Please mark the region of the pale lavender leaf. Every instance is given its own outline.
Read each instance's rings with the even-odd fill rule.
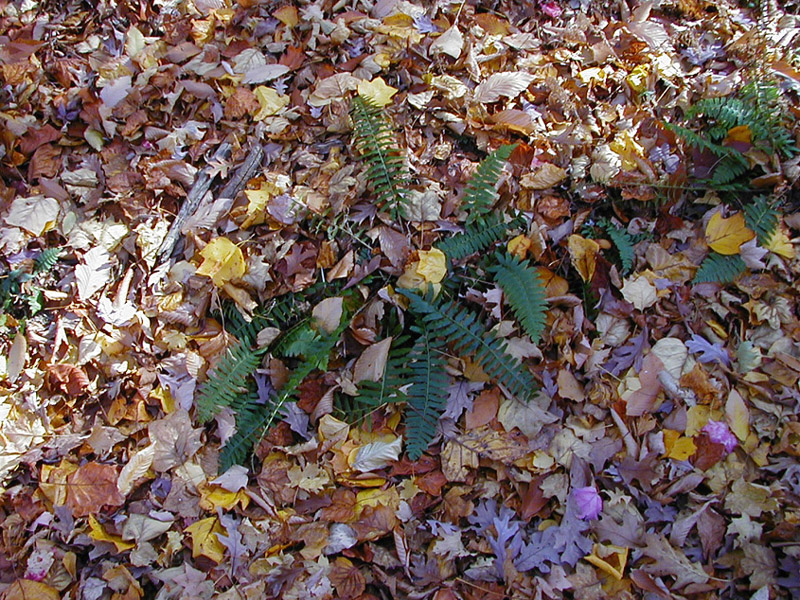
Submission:
[[[687,348],[692,352],[700,355],[698,359],[700,362],[705,363],[720,361],[726,366],[730,366],[730,358],[727,350],[723,348],[722,343],[711,343],[703,337],[694,333],[691,339],[686,342]]]

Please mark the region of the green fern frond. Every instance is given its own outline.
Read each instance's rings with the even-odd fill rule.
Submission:
[[[516,317],[534,344],[538,343],[545,328],[547,308],[544,285],[537,271],[529,265],[522,262],[515,256],[498,252],[497,257],[497,265],[491,269],[497,282]]]
[[[752,203],[744,206],[744,210],[747,227],[756,233],[758,243],[764,246],[768,244],[777,229],[779,222],[779,213],[775,210],[767,197],[763,196],[757,196]]]
[[[406,202],[408,177],[404,159],[401,153],[394,145],[394,136],[388,124],[383,117],[381,107],[357,95],[352,101],[350,114],[354,124],[354,145],[367,165],[366,175],[377,197],[377,201],[381,208],[388,209],[396,218],[401,206]]]
[[[291,358],[306,355],[315,342],[319,342],[320,336],[311,326],[310,321],[306,319],[297,324],[281,337],[274,347],[274,353],[278,356]]]
[[[468,256],[485,250],[504,237],[509,230],[522,224],[522,220],[517,220],[507,223],[503,221],[502,215],[494,214],[488,216],[481,225],[467,225],[463,233],[456,234],[438,243],[436,247],[442,251],[451,262],[460,260]]]
[[[482,223],[485,216],[490,213],[497,198],[497,182],[504,166],[517,144],[507,144],[501,146],[482,160],[475,172],[467,183],[461,207],[467,211],[466,225]]]
[[[712,252],[704,259],[695,275],[693,282],[696,283],[713,282],[722,283],[731,283],[746,270],[746,265],[743,260],[739,255],[724,255],[714,252]]]
[[[337,329],[331,334],[322,336],[308,345],[304,354],[304,359],[290,375],[287,381],[276,397],[265,406],[251,401],[246,405],[237,407],[237,432],[227,441],[220,454],[220,466],[223,471],[234,464],[242,464],[254,446],[265,433],[279,418],[285,403],[294,397],[300,384],[316,369],[326,370],[330,354],[344,330],[349,325],[349,320],[345,318]]]
[[[712,142],[699,134],[688,128],[672,123],[665,122],[664,125],[667,129],[672,131],[687,144],[709,152],[719,157],[727,157],[734,153],[734,150],[726,146]]]
[[[442,342],[434,338],[427,327],[423,325],[422,327],[411,327],[411,331],[418,337],[409,356],[411,375],[410,380],[411,384],[407,395],[405,416],[407,453],[411,460],[417,460],[428,447],[435,436],[437,423],[447,403],[449,379],[446,369],[445,355],[441,352]]]
[[[473,355],[476,361],[488,375],[504,385],[512,395],[527,399],[534,389],[535,382],[532,376],[512,357],[505,352],[505,343],[484,327],[475,314],[451,300],[442,302],[434,300],[431,292],[423,296],[401,288],[398,292],[410,299],[410,308],[437,336],[453,346],[456,353],[463,355]]]
[[[732,182],[747,172],[750,167],[743,155],[737,153],[721,159],[714,168],[710,182],[712,186],[718,189],[719,187]]]
[[[248,344],[241,342],[236,342],[220,360],[209,375],[207,380],[200,386],[196,398],[197,416],[200,422],[207,422],[224,407],[233,405],[239,396],[247,390],[247,379],[257,367],[261,359],[261,353]]]
[[[33,273],[36,274],[47,272],[53,269],[61,255],[61,248],[47,248],[40,253],[35,259],[34,264]]]
[[[622,266],[622,274],[628,274],[632,268],[635,255],[634,248],[636,241],[626,229],[617,226],[608,219],[601,219],[597,224],[604,229],[614,245],[619,255]]]

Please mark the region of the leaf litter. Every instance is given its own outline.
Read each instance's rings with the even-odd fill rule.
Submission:
[[[800,594],[800,447],[796,237],[800,224],[797,105],[800,87],[797,3],[621,2],[608,9],[581,1],[446,5],[398,1],[265,3],[252,0],[86,6],[32,1],[0,6],[0,171],[0,515],[0,592],[5,600],[20,598],[485,598],[793,598]],[[479,312],[540,388],[526,404],[513,397],[469,354],[435,346],[444,392],[430,447],[416,460],[408,459],[401,403],[359,406],[361,386],[386,381],[399,365],[389,349],[404,339],[407,297],[394,291],[432,286]],[[498,179],[491,213],[523,224],[494,246],[534,265],[547,297],[546,323],[538,344],[516,326],[505,291],[489,282],[483,251],[451,260],[437,242],[484,221],[463,209],[466,183],[485,155],[517,143]],[[237,431],[236,409],[224,408],[205,424],[197,420],[195,396],[236,340],[249,337],[257,354],[253,410],[270,405],[288,384],[298,389],[244,463],[221,472],[221,453]],[[356,95],[386,112],[413,186],[399,214],[378,206],[353,138],[348,106]],[[339,334],[331,351],[291,382],[309,346]],[[413,382],[402,380],[381,394],[397,401]],[[189,201],[197,202],[194,214],[179,216]]]

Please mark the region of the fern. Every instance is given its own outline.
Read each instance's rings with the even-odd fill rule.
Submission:
[[[544,330],[547,307],[544,290],[544,285],[537,271],[528,265],[522,263],[517,257],[506,254],[498,253],[497,258],[498,265],[491,269],[497,282],[502,289],[505,297],[521,325],[534,343],[538,343]]]
[[[54,268],[61,254],[61,248],[47,248],[40,253],[35,259],[34,264],[33,273],[38,274],[48,272]]]
[[[197,415],[200,422],[207,422],[224,407],[233,405],[239,396],[246,391],[248,378],[259,364],[261,357],[261,352],[253,348],[250,344],[240,341],[234,344],[219,361],[207,379],[199,388],[196,398]]]
[[[460,260],[472,254],[483,251],[505,236],[508,230],[520,224],[521,220],[515,220],[509,223],[505,223],[501,215],[489,215],[481,225],[468,225],[463,233],[456,234],[438,243],[437,248],[444,252],[450,261]]]
[[[417,460],[428,447],[435,436],[438,420],[446,405],[448,390],[449,378],[445,369],[446,363],[445,357],[440,349],[443,344],[434,338],[425,325],[421,327],[411,327],[411,331],[418,336],[409,356],[411,374],[410,379],[411,385],[408,391],[405,416],[407,452],[411,460]]]
[[[724,255],[713,252],[704,259],[695,275],[693,282],[696,283],[711,282],[724,283],[731,283],[746,270],[746,266],[740,255]]]
[[[354,145],[367,164],[367,178],[374,190],[380,208],[387,208],[396,219],[402,205],[406,202],[408,177],[403,157],[398,149],[393,146],[394,140],[389,125],[383,118],[381,107],[357,95],[352,101],[351,114],[354,126]]]
[[[237,415],[237,431],[226,443],[220,455],[220,465],[223,472],[232,465],[242,463],[256,443],[280,416],[285,403],[295,396],[298,387],[315,369],[326,370],[330,354],[342,333],[349,323],[348,319],[343,319],[342,323],[333,333],[322,336],[307,345],[302,361],[291,374],[284,386],[275,398],[265,406],[258,404],[257,398],[250,395],[248,403],[238,406]]]
[[[466,225],[483,223],[484,216],[491,212],[494,203],[497,197],[496,185],[504,165],[517,145],[513,144],[500,147],[489,155],[481,162],[468,182],[462,203],[462,207],[467,211]]]
[[[603,228],[613,243],[619,255],[622,266],[622,271],[623,275],[631,271],[635,255],[634,248],[636,241],[625,229],[617,226],[607,219],[601,219],[597,224]]]
[[[471,354],[486,373],[504,385],[512,395],[527,399],[533,390],[535,383],[532,376],[513,358],[505,352],[505,343],[484,328],[473,313],[451,300],[441,303],[434,301],[430,292],[424,297],[410,291],[401,289],[397,291],[410,300],[411,310],[440,338],[446,340],[460,354]]]
[[[760,196],[755,198],[752,204],[748,204],[744,206],[745,219],[748,228],[756,233],[758,243],[763,246],[768,244],[777,229],[779,220],[779,214],[772,206],[769,200],[765,196]]]

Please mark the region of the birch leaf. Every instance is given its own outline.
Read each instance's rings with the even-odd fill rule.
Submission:
[[[490,103],[495,102],[504,97],[511,99],[515,98],[530,85],[534,78],[531,74],[523,72],[503,72],[492,75],[488,79],[477,86],[474,92],[473,98],[476,102],[483,103]]]
[[[435,55],[444,53],[455,59],[458,59],[463,49],[464,41],[463,36],[456,25],[454,25],[446,31],[436,40],[430,45],[430,54]]]

